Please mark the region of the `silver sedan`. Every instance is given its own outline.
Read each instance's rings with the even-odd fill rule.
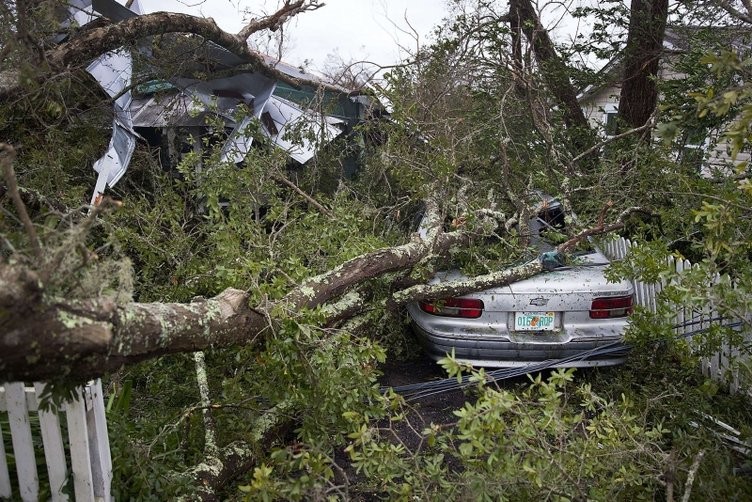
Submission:
[[[577,266],[564,267],[504,286],[460,297],[412,304],[407,307],[414,328],[430,356],[437,360],[453,352],[458,361],[484,367],[515,367],[548,360],[571,359],[557,362],[552,366],[592,366],[621,364],[624,360],[623,353],[616,356],[605,354],[599,356],[596,349],[620,342],[628,324],[628,315],[632,312],[634,291],[631,282],[609,283],[603,275],[609,260],[601,253],[595,249],[577,256]],[[430,283],[466,279],[458,270],[438,273]],[[576,358],[580,352],[595,350],[588,358]],[[538,220],[532,227],[536,230],[546,226],[546,222]]]

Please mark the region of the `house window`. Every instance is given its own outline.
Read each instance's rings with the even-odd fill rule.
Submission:
[[[618,110],[615,105],[607,105],[604,111],[604,116],[603,121],[604,131],[607,137],[611,137],[616,135],[618,131]]]

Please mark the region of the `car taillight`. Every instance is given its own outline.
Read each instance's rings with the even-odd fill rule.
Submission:
[[[612,297],[598,298],[594,299],[591,306],[590,314],[590,318],[597,319],[624,317],[630,315],[633,310],[633,296],[628,296]]]
[[[483,302],[478,299],[456,298],[450,298],[429,302],[419,302],[421,310],[430,314],[440,316],[466,318],[477,318],[481,316],[484,308]]]

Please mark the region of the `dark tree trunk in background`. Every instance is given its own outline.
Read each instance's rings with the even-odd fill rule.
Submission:
[[[563,113],[563,117],[573,149],[579,152],[587,150],[595,144],[591,128],[577,98],[577,90],[571,81],[568,67],[556,51],[554,44],[547,31],[541,24],[537,14],[530,0],[510,0],[509,4],[510,8],[508,18],[514,46],[513,48],[515,61],[521,59],[521,50],[518,46],[520,33],[524,34],[532,48],[536,59],[540,67],[541,75],[548,89],[554,97]]]
[[[621,128],[635,128],[644,125],[653,113],[656,107],[658,94],[656,82],[666,25],[668,9],[668,0],[632,0],[628,35],[624,58],[624,73],[618,111]],[[650,130],[646,130],[644,137],[649,137]]]

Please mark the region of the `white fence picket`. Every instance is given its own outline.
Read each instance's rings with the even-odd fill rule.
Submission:
[[[50,488],[50,499],[55,502],[69,500],[63,490],[69,478],[72,482],[75,499],[81,501],[91,500],[109,502],[111,498],[112,467],[109,446],[101,381],[98,380],[79,390],[79,399],[64,404],[56,412],[40,409],[37,397],[43,394],[44,384],[37,383],[32,387],[27,387],[22,383],[8,383],[0,387],[0,412],[8,412],[19,493],[14,495],[11,489],[10,474],[2,437],[4,431],[0,430],[0,498],[7,499],[20,496],[22,500],[38,500],[39,482],[36,469],[36,459],[28,411],[38,411],[39,425]],[[59,413],[66,413],[71,464],[69,474],[61,431]]]
[[[10,481],[10,477],[5,452],[2,426],[0,426],[0,498],[6,499],[10,499],[11,495],[12,495]]]
[[[676,322],[678,326],[677,331],[678,334],[684,334],[688,331],[685,325],[685,314],[686,310],[685,310],[684,306],[675,306],[676,312]],[[680,259],[675,262],[675,269],[678,274],[684,271],[684,260]]]
[[[739,345],[723,340],[718,352],[710,356],[701,358],[701,370],[704,375],[728,385],[730,392],[734,393],[739,391],[742,386],[740,379],[739,364],[750,364],[749,355],[742,356]],[[709,328],[716,324],[727,324],[729,320],[719,319],[719,312],[708,305],[698,309],[692,309],[682,305],[675,305],[675,319],[677,335],[683,335]],[[634,281],[635,295],[635,303],[653,312],[657,311],[657,297],[667,284],[662,283],[654,284],[645,284],[640,281]],[[632,242],[623,238],[606,241],[602,248],[606,256],[612,260],[623,260],[632,246]],[[668,260],[668,267],[680,274],[698,266],[691,263],[687,260],[675,259],[672,255]],[[718,284],[722,279],[717,273],[712,282]],[[745,334],[746,341],[741,345],[748,345],[752,335]],[[740,361],[739,357],[744,357],[744,361]],[[692,343],[691,336],[688,342]]]
[[[19,486],[20,496],[23,501],[36,501],[38,497],[38,478],[30,424],[26,399],[26,393],[24,384],[19,382],[5,384],[5,396],[10,428],[18,482]]]
[[[67,500],[67,496],[63,492],[67,478],[67,468],[64,448],[58,415],[51,411],[45,411],[39,410],[39,415],[41,434],[43,442],[45,459],[48,471],[51,496],[51,500],[55,502]],[[43,394],[45,385],[42,383],[34,383],[35,395],[37,398]],[[38,399],[37,401],[37,408],[39,408]]]
[[[112,478],[112,468],[109,441],[106,420],[101,380],[97,380],[93,385],[88,386],[86,390],[87,408],[87,429],[89,433],[89,443],[94,461],[92,465],[93,486],[95,498],[105,500],[110,500],[110,489]]]
[[[68,434],[71,453],[71,461],[73,476],[73,484],[76,500],[94,500],[91,458],[88,434],[86,430],[86,406],[84,396],[80,397],[69,403],[66,410],[66,415],[68,427]]]

